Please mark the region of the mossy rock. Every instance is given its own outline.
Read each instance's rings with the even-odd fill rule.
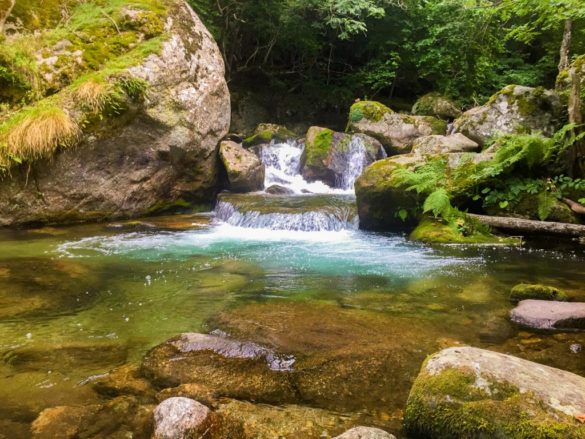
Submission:
[[[296,138],[296,134],[284,126],[275,124],[264,123],[258,125],[253,134],[245,139],[243,143],[245,147],[250,147],[263,144],[267,144],[274,140],[275,141],[284,141]]]
[[[538,284],[518,284],[511,289],[510,298],[510,302],[516,303],[523,300],[532,299],[557,301],[564,301],[568,300],[568,296],[564,292],[557,288]]]
[[[513,439],[581,439],[585,437],[585,426],[574,418],[580,414],[585,403],[585,378],[574,374],[499,353],[468,347],[457,347],[444,350],[427,359],[413,385],[407,403],[404,421],[405,431],[413,437],[427,437],[435,439],[477,439],[490,438]]]
[[[579,224],[580,220],[577,214],[573,212],[569,206],[560,200],[554,199],[548,213],[546,218],[539,218],[539,194],[534,195],[530,194],[526,194],[516,203],[509,205],[505,208],[502,208],[497,205],[489,206],[486,210],[490,215],[516,217],[534,220],[541,220],[575,224]]]
[[[411,240],[434,244],[485,244],[508,245],[519,245],[520,241],[516,238],[502,237],[497,236],[485,231],[473,230],[473,225],[468,225],[469,221],[462,218],[455,220],[451,223],[447,223],[441,220],[425,217],[413,231],[410,235]],[[466,229],[471,229],[471,232],[465,233]]]
[[[461,111],[455,103],[448,98],[438,93],[433,92],[420,97],[416,102],[412,108],[412,113],[418,115],[423,115],[434,116],[443,119],[455,119],[461,115]]]
[[[390,108],[380,102],[372,101],[357,101],[350,107],[349,118],[350,123],[355,123],[361,121],[362,119],[366,119],[370,121],[376,122],[380,121],[385,114],[394,112]]]

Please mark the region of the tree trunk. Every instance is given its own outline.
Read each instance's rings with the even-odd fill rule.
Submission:
[[[568,68],[569,64],[570,49],[571,45],[572,37],[573,23],[572,19],[567,19],[565,22],[563,37],[560,49],[560,59],[558,67],[559,71],[560,72]]]
[[[505,217],[489,216],[472,214],[468,214],[469,217],[476,220],[485,225],[498,229],[510,232],[522,234],[531,234],[554,235],[572,237],[585,237],[585,225],[580,225],[567,223],[539,221]]]
[[[4,34],[4,30],[5,24],[13,9],[16,3],[16,0],[9,0],[9,4],[8,7],[4,13],[0,12],[0,34]]]
[[[571,89],[569,97],[568,109],[569,117],[569,123],[576,125],[576,135],[583,129],[579,125],[583,124],[583,113],[581,95],[581,72],[574,67],[569,70],[569,75],[571,83]],[[569,156],[570,172],[572,176],[585,176],[585,142],[582,140],[574,143],[568,152]]]

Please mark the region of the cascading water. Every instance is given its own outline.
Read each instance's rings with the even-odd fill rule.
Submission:
[[[275,185],[280,186],[295,195],[277,196],[257,193],[240,195],[228,194],[220,195],[215,211],[215,218],[223,223],[242,228],[308,232],[354,230],[359,228],[354,196],[354,183],[369,163],[367,151],[362,138],[355,135],[347,145],[346,150],[339,154],[336,161],[337,169],[336,187],[331,187],[321,181],[309,182],[304,179],[302,173],[302,157],[305,147],[304,143],[291,140],[280,143],[273,142],[261,147],[259,155],[265,166],[265,189]]]

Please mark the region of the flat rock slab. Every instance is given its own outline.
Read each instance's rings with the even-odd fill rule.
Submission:
[[[585,303],[575,303],[555,301],[537,300],[525,300],[520,302],[510,313],[511,320],[518,324],[538,329],[558,329],[585,330]]]
[[[455,347],[443,350],[432,356],[426,361],[411,390],[405,413],[405,427],[407,432],[415,437],[423,437],[459,439],[500,438],[585,438],[585,425],[579,422],[585,411],[585,378],[569,372],[499,353],[471,347]]]

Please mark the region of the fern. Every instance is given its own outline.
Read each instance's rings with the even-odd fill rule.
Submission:
[[[555,205],[556,197],[551,193],[547,191],[539,193],[537,200],[538,204],[537,209],[538,216],[541,221],[545,221],[550,215]]]
[[[432,212],[435,217],[441,217],[447,219],[451,216],[452,208],[449,195],[444,188],[439,188],[430,194],[426,199],[423,205],[423,213]]]
[[[447,161],[443,159],[432,159],[417,167],[413,170],[402,168],[397,169],[393,172],[392,177],[397,183],[408,191],[415,191],[419,194],[428,194],[439,187],[444,187],[447,182]]]

